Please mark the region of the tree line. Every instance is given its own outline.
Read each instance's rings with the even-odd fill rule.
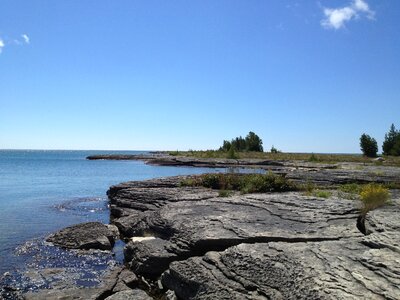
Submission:
[[[384,141],[382,145],[382,151],[383,155],[400,156],[400,130],[396,130],[395,126],[396,125],[392,124],[389,130],[385,135]],[[378,147],[376,140],[372,137],[365,133],[360,136],[360,147],[363,154],[369,157],[377,157]]]
[[[239,152],[248,151],[263,152],[262,139],[256,134],[254,132],[250,131],[245,138],[241,136],[235,138],[230,141],[226,140],[223,141],[223,145],[218,149],[221,151],[235,151]]]

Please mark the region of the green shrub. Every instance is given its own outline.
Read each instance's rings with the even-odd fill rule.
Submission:
[[[271,173],[265,174],[205,174],[189,180],[187,179],[182,181],[180,185],[203,186],[209,188],[221,190],[236,190],[245,193],[276,192],[279,192],[297,190],[297,186],[296,186],[282,176]]]
[[[313,162],[318,162],[319,160],[315,154],[313,153],[312,153],[308,160],[308,161]]]
[[[281,153],[281,151],[280,151],[276,148],[273,146],[272,145],[270,152],[273,154]]]
[[[323,198],[327,198],[331,197],[332,193],[330,191],[322,190],[316,190],[314,194],[317,197]]]
[[[257,174],[245,175],[242,182],[240,191],[243,193],[250,193],[271,192],[280,192],[294,190],[296,189],[294,185],[282,176],[274,174],[270,172],[267,174]]]
[[[227,158],[230,159],[238,159],[238,156],[236,154],[233,146],[231,146],[227,154]]]
[[[171,151],[167,153],[171,156],[176,156],[180,155],[179,151],[177,150],[175,151]]]
[[[219,189],[220,187],[220,178],[219,174],[207,174],[202,178],[201,185],[204,185],[202,186],[210,188],[215,189]]]
[[[308,196],[314,195],[313,194],[314,190],[316,189],[316,185],[312,182],[308,180],[306,183],[299,186],[299,190],[300,190],[304,191],[304,194]]]
[[[233,195],[233,192],[229,190],[219,190],[218,195],[218,197],[229,197]]]
[[[197,184],[196,185],[196,180],[192,178],[188,178],[186,179],[185,179],[180,182],[180,186],[196,186]]]
[[[390,197],[389,190],[383,186],[382,185],[374,184],[369,184],[364,186],[361,190],[360,194],[360,198],[363,204],[362,213],[365,214],[369,211],[373,210],[384,205],[388,201]]]
[[[346,184],[339,186],[339,190],[342,192],[352,194],[359,194],[361,190],[361,186],[355,183],[349,183],[351,184]]]

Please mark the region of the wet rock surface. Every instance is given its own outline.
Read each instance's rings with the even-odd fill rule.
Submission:
[[[64,294],[59,291],[68,291],[72,293],[77,290],[82,290],[82,295],[89,295],[85,292],[97,294],[94,290],[104,282],[114,270],[118,269],[119,262],[115,258],[114,253],[109,251],[93,250],[83,250],[67,249],[53,246],[41,239],[38,239],[27,242],[19,247],[15,253],[25,265],[24,268],[12,270],[4,274],[0,275],[0,299],[21,299],[22,295],[30,292],[32,297],[41,292],[55,293]],[[37,299],[54,299],[51,297],[38,297]]]
[[[109,270],[106,274],[102,276],[100,284],[89,288],[81,287],[69,284],[63,287],[61,286],[53,286],[47,290],[43,289],[33,292],[23,293],[23,298],[28,300],[45,299],[102,299],[107,299],[112,295],[120,295],[109,299],[125,299],[121,296],[137,295],[139,299],[152,299],[144,297],[148,295],[143,291],[132,293],[132,289],[135,289],[138,283],[138,277],[130,271],[122,267],[116,266]],[[49,271],[54,272],[54,270],[50,270]],[[129,293],[123,293],[127,291]],[[128,297],[127,299],[132,299]]]
[[[67,227],[51,235],[47,238],[47,242],[50,242],[57,246],[73,249],[90,249],[111,250],[119,234],[117,228],[113,225],[106,225],[99,222],[88,222]]]

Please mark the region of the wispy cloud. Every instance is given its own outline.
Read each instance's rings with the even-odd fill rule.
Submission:
[[[26,34],[21,34],[19,38],[15,39],[11,39],[9,38],[4,39],[0,38],[0,54],[1,54],[3,50],[7,45],[7,47],[12,46],[17,46],[26,45],[30,44],[30,37]]]
[[[323,12],[326,18],[321,21],[321,25],[325,28],[330,29],[340,29],[345,27],[345,23],[350,21],[354,19],[357,19],[363,16],[369,19],[374,19],[375,11],[371,10],[367,2],[363,0],[353,0],[349,5],[344,7],[338,8],[323,8]]]
[[[1,53],[3,48],[4,48],[5,45],[3,40],[0,38],[0,53]]]
[[[28,35],[26,34],[22,34],[21,36],[26,44],[29,44],[30,43],[30,39]]]

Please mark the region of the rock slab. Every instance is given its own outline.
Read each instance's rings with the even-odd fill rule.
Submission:
[[[111,250],[118,235],[118,229],[113,225],[106,225],[99,222],[88,222],[67,227],[49,236],[46,241],[60,247],[72,249],[88,249]]]
[[[218,197],[210,190],[202,188],[191,189],[179,186],[181,179],[177,177],[143,182],[132,182],[112,187],[109,194],[111,204],[118,213],[113,216],[113,220],[129,241],[125,249],[125,258],[134,273],[155,280],[162,273],[160,283],[163,289],[179,299],[400,299],[400,262],[398,217],[400,213],[398,200],[391,205],[369,213],[363,221],[365,232],[361,232],[358,225],[359,207],[357,202],[334,197],[327,199],[305,196],[298,192],[239,195],[228,197]]]

